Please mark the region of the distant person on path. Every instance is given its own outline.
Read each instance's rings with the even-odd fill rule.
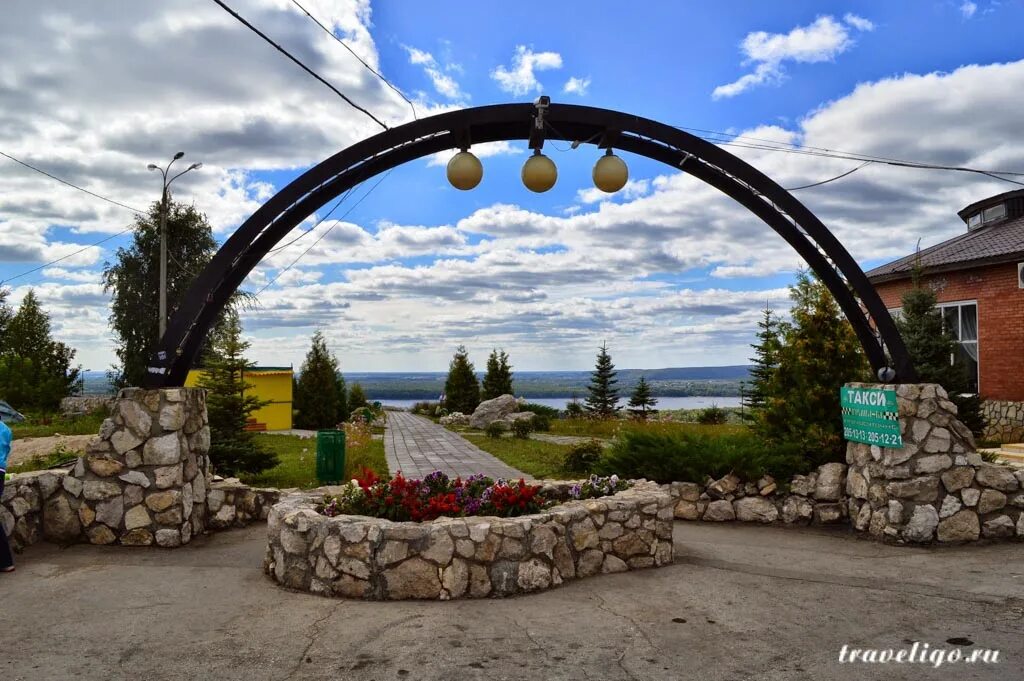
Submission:
[[[12,433],[7,425],[0,421],[0,496],[2,496],[6,477],[6,470],[7,460],[11,449]],[[14,566],[12,553],[10,547],[5,531],[0,526],[0,572],[13,572],[15,568]]]

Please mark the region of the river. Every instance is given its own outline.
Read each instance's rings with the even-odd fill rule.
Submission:
[[[688,396],[686,397],[657,397],[658,403],[654,408],[671,410],[682,409],[703,409],[714,405],[721,407],[740,407],[740,396]],[[525,398],[527,401],[559,409],[564,409],[567,403],[572,398],[568,397],[558,398]],[[397,399],[381,399],[380,401],[383,405],[404,408],[409,408],[415,404],[425,400]],[[624,409],[629,398],[622,398],[620,402]]]

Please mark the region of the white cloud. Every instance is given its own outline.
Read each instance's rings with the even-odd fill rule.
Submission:
[[[867,19],[851,13],[846,13],[843,18],[845,23],[859,31],[873,31],[875,27],[874,23]]]
[[[451,64],[443,66],[437,61],[431,53],[407,45],[403,47],[408,51],[410,64],[422,66],[437,92],[448,99],[461,101],[468,99],[469,95],[462,91],[459,84],[448,72],[460,70],[460,66]]]
[[[785,34],[760,31],[749,33],[741,43],[740,48],[746,58],[744,63],[756,64],[754,71],[744,75],[735,81],[715,88],[711,97],[718,99],[736,96],[754,86],[781,81],[784,76],[783,64],[788,61],[799,63],[815,63],[832,60],[854,44],[846,25],[830,16],[821,16],[809,25],[795,28]],[[847,14],[844,21],[855,30],[872,30],[875,26],[868,20],[853,14]]]
[[[563,87],[563,93],[570,94],[576,94],[580,96],[585,96],[587,93],[592,79],[588,77],[573,77],[570,77]]]
[[[975,14],[978,8],[977,4],[969,0],[965,0],[959,7],[959,9],[963,18],[968,19],[972,18]]]
[[[82,270],[70,270],[60,267],[49,267],[42,270],[42,275],[49,278],[84,283],[95,283],[102,280],[102,272],[98,271]]]
[[[500,155],[515,155],[525,153],[526,147],[521,143],[516,143],[504,141],[489,142],[473,145],[471,149],[472,153],[481,159]],[[455,152],[454,150],[439,152],[428,157],[427,167],[445,167]]]
[[[615,198],[633,199],[644,195],[649,192],[651,184],[649,180],[645,179],[639,180],[628,180],[622,190],[613,194],[606,193],[595,187],[591,187],[583,189],[577,190],[577,201],[586,204],[591,204],[603,201],[609,201]]]
[[[491,72],[491,76],[498,84],[502,90],[516,96],[521,96],[531,92],[541,90],[541,84],[535,76],[535,71],[558,69],[562,67],[562,58],[560,54],[555,52],[534,52],[531,48],[524,45],[518,45],[515,49],[510,68],[500,65]]]

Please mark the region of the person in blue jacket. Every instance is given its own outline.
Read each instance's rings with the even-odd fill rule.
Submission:
[[[2,496],[6,475],[6,466],[11,447],[12,433],[7,425],[0,421],[0,496]],[[12,554],[6,533],[0,526],[0,572],[13,572],[15,568]]]

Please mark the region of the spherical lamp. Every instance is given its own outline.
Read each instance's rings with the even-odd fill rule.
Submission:
[[[557,180],[557,169],[553,161],[541,153],[539,149],[535,149],[533,154],[525,163],[522,169],[521,175],[524,185],[533,192],[541,193],[550,190],[555,184]]]
[[[447,179],[453,187],[464,191],[473,189],[481,182],[483,174],[483,168],[479,159],[473,154],[464,148],[452,157],[447,164]]]
[[[626,163],[619,157],[613,154],[610,147],[604,156],[597,161],[593,169],[592,175],[595,186],[600,190],[607,193],[613,193],[623,189],[628,179],[628,169]]]

